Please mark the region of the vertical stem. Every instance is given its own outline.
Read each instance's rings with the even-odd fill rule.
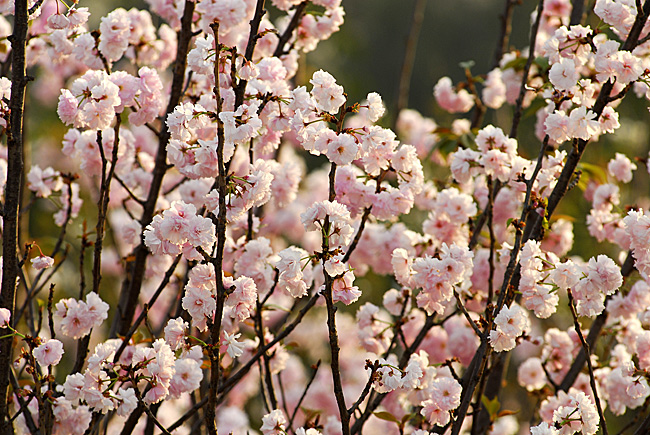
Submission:
[[[121,116],[117,114],[114,129],[113,149],[111,157],[110,168],[107,173],[108,163],[103,146],[103,136],[101,131],[97,131],[96,139],[102,162],[100,190],[97,206],[98,208],[98,214],[95,232],[96,236],[94,244],[92,278],[92,292],[98,294],[101,280],[101,261],[105,228],[110,192],[110,185],[114,175],[118,158],[119,140],[119,132],[121,125]],[[73,369],[73,373],[77,373],[81,371],[86,358],[90,341],[91,332],[78,342],[76,361]]]
[[[2,234],[3,242],[3,262],[2,279],[0,295],[0,308],[5,308],[9,310],[12,316],[12,322],[15,308],[15,294],[19,265],[18,252],[19,213],[23,166],[23,114],[26,84],[27,84],[25,57],[26,37],[28,25],[27,0],[15,0],[14,28],[10,40],[12,44],[12,79],[10,103],[10,124],[7,130],[8,138],[8,158],[7,179],[6,183]],[[8,388],[10,380],[9,374],[11,370],[12,354],[12,337],[5,337],[0,342],[0,435],[13,434],[13,426],[9,420],[8,403]]]
[[[577,25],[581,23],[584,12],[585,0],[572,0],[572,9],[570,17],[570,26]]]
[[[309,3],[309,0],[305,0],[297,6],[289,24],[285,30],[282,35],[280,35],[278,43],[274,52],[272,56],[279,57],[287,53],[284,49],[286,44],[292,36],[293,32],[297,27],[304,13],[306,8]]]
[[[217,180],[217,187],[219,194],[219,208],[216,223],[217,251],[212,263],[214,267],[217,292],[217,303],[214,321],[210,326],[211,344],[208,350],[211,363],[211,369],[207,408],[205,412],[205,416],[209,434],[217,435],[216,420],[217,395],[219,387],[220,367],[220,356],[219,347],[221,323],[226,295],[223,279],[223,257],[226,239],[226,203],[227,187],[224,157],[224,149],[225,141],[223,124],[218,115],[222,110],[223,101],[220,95],[219,78],[220,47],[219,40],[219,23],[215,22],[210,25],[214,35],[216,55],[214,68],[215,84],[213,90],[217,104],[217,137],[218,141],[217,152],[219,174]]]
[[[493,64],[492,68],[496,68],[499,64],[504,54],[508,49],[510,34],[512,30],[512,19],[514,6],[518,3],[518,0],[506,0],[503,14],[500,16],[501,24],[499,39],[497,45],[494,56]]]
[[[418,41],[422,26],[427,0],[416,0],[414,8],[413,16],[410,30],[405,49],[404,59],[401,70],[399,82],[399,87],[395,113],[395,117],[399,116],[400,111],[408,106],[408,101],[411,81]]]
[[[586,358],[587,362],[591,387],[597,409],[600,419],[603,435],[608,435],[607,427],[597,390],[592,363],[590,358]],[[567,293],[569,300],[569,305],[572,315],[574,324],[574,328],[580,339],[582,346],[586,354],[590,355],[589,345],[585,340],[579,323],[572,293],[570,289],[567,289]]]
[[[124,335],[128,332],[136,309],[146,267],[146,259],[149,251],[142,240],[133,253],[134,259],[126,268],[127,277],[123,280],[117,312],[111,331],[111,336]],[[185,78],[186,60],[190,42],[192,38],[192,24],[195,2],[191,0],[186,0],[178,40],[170,97],[165,114],[171,113],[181,100]],[[163,127],[160,132],[158,147],[150,190],[143,206],[143,212],[139,223],[143,229],[150,224],[153,218],[163,179],[167,171],[167,144],[170,138],[170,132],[166,127],[163,119]]]
[[[537,35],[541,19],[544,6],[544,0],[539,0],[536,19],[531,29],[529,48],[529,54],[523,71],[522,82],[516,103],[511,130],[509,136],[512,138],[516,138],[519,124],[522,114],[522,110],[523,100],[525,95],[528,76],[532,63],[535,57],[535,50]]]

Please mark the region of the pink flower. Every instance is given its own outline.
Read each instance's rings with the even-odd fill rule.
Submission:
[[[357,286],[353,286],[354,276],[353,272],[349,271],[342,276],[342,277],[335,280],[332,285],[333,302],[341,301],[346,305],[349,305],[357,300],[361,296],[361,292]]]
[[[42,198],[46,198],[54,192],[61,190],[63,186],[63,181],[61,178],[61,174],[50,167],[42,169],[38,166],[34,165],[27,175],[27,187],[32,191]]]
[[[569,132],[569,137],[587,140],[600,132],[600,128],[595,113],[583,106],[581,106],[571,111],[569,118],[568,128]]]
[[[30,260],[33,266],[36,270],[40,270],[45,269],[51,267],[54,263],[54,259],[50,257],[42,255],[41,255]]]
[[[170,382],[169,392],[171,397],[178,398],[182,393],[191,392],[199,388],[200,383],[203,378],[203,374],[200,363],[190,358],[183,358],[175,361],[174,366],[174,374]]]
[[[557,111],[557,110],[547,116],[544,122],[545,132],[553,142],[561,143],[571,138],[569,130],[569,118],[564,111]]]
[[[185,289],[185,295],[182,300],[182,306],[192,317],[195,326],[201,330],[205,330],[207,327],[207,319],[212,317],[216,308],[216,302],[211,292],[204,288],[199,288],[191,286],[188,284]]]
[[[539,390],[545,386],[547,382],[545,373],[540,359],[536,357],[533,357],[528,359],[518,367],[518,381],[521,386],[526,388],[529,391]]]
[[[554,64],[551,68],[549,74],[549,79],[556,89],[563,90],[568,90],[575,86],[579,80],[580,76],[573,59],[566,58],[562,58],[559,62]]]
[[[632,171],[636,170],[637,166],[633,163],[632,163],[628,157],[621,153],[616,153],[615,158],[609,161],[607,168],[609,175],[613,177],[617,180],[623,183],[629,183],[632,179],[633,176]]]
[[[346,133],[343,133],[336,136],[336,139],[330,142],[327,149],[326,154],[330,161],[342,166],[349,164],[356,158],[359,148],[358,144],[353,136]]]
[[[275,409],[270,413],[264,416],[262,420],[263,424],[260,428],[260,431],[262,431],[263,435],[280,435],[285,433],[285,425],[287,422],[281,410]]]
[[[233,307],[231,314],[231,316],[241,322],[247,319],[251,314],[254,309],[257,299],[257,287],[254,280],[246,276],[241,276],[234,280],[230,277],[224,277],[224,286],[227,288],[234,286],[235,288],[233,292],[229,294],[225,305]]]
[[[60,361],[64,352],[63,348],[63,344],[58,340],[54,339],[49,339],[44,343],[40,345],[34,349],[33,354],[37,362],[42,366],[57,365]]]
[[[5,327],[10,325],[11,312],[8,309],[4,308],[0,308],[0,327]]]
[[[241,333],[231,335],[226,331],[224,331],[224,339],[222,344],[227,345],[227,351],[228,355],[232,358],[236,358],[244,354],[244,345],[236,340],[241,336]]]
[[[493,109],[499,109],[506,101],[506,86],[502,78],[502,71],[496,67],[495,69],[488,73],[482,93],[483,99],[486,106]]]
[[[463,89],[457,92],[455,92],[452,86],[452,80],[448,77],[442,77],[437,83],[434,88],[434,95],[437,102],[443,109],[451,113],[463,113],[469,111],[474,105],[474,100],[467,90]]]
[[[375,122],[383,116],[385,109],[381,97],[378,93],[372,92],[367,95],[367,100],[368,110],[367,115],[370,122]]]
[[[176,319],[170,319],[164,329],[165,339],[170,346],[173,350],[177,350],[183,343],[185,335],[185,331],[190,325],[180,317]]]
[[[54,14],[47,18],[47,23],[50,28],[55,29],[64,29],[70,26],[70,20],[64,15],[60,14]]]
[[[336,80],[328,73],[322,70],[320,70],[315,72],[310,82],[313,86],[311,93],[319,110],[329,113],[333,115],[337,113],[339,109],[345,102],[345,98],[343,95],[343,87],[336,84]]]

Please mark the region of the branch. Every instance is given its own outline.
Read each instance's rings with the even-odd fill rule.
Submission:
[[[297,6],[294,14],[286,29],[279,38],[279,40],[275,50],[272,56],[279,57],[287,53],[284,49],[284,47],[291,37],[293,33],[293,31],[297,28],[306,8],[310,1],[306,0]]]
[[[405,48],[404,59],[401,70],[399,82],[398,95],[395,111],[395,117],[399,116],[400,111],[408,106],[408,100],[413,68],[414,64],[418,41],[422,26],[427,0],[416,0],[414,8],[410,31]]]
[[[227,187],[226,172],[224,160],[224,148],[225,144],[224,127],[222,120],[217,116],[217,137],[218,141],[217,148],[218,172],[217,183],[219,208],[217,217],[211,214],[216,230],[217,243],[216,254],[212,261],[214,268],[217,294],[214,320],[210,326],[210,346],[207,351],[211,364],[208,397],[208,405],[205,411],[205,418],[209,435],[217,435],[216,416],[217,397],[220,378],[220,357],[219,344],[223,311],[226,295],[226,291],[223,281],[223,260],[226,238],[226,205]],[[221,114],[223,101],[220,94],[219,75],[219,59],[220,55],[219,32],[219,22],[214,22],[210,26],[214,34],[216,57],[214,67],[215,83],[213,90],[217,104],[217,113]]]
[[[133,253],[134,259],[132,263],[127,266],[126,277],[122,284],[118,306],[111,332],[113,338],[127,333],[134,315],[144,276],[148,251],[142,240]],[[191,0],[186,0],[181,21],[181,29],[178,35],[178,41],[170,97],[163,120],[171,113],[181,100],[185,78],[186,60],[190,42],[193,36],[192,31],[192,24],[195,2]],[[162,184],[163,179],[167,171],[167,153],[166,148],[170,138],[170,131],[166,128],[162,128],[160,133],[158,146],[150,189],[144,205],[140,223],[143,229],[151,223]]]
[[[508,51],[509,40],[512,29],[512,21],[514,6],[522,2],[519,0],[506,0],[503,14],[499,17],[501,22],[499,38],[495,51],[492,69],[497,68],[504,54]]]
[[[138,328],[141,322],[145,319],[147,310],[153,306],[157,299],[169,282],[174,272],[182,257],[182,254],[179,254],[167,270],[161,282],[152,296],[145,306],[147,309],[142,310],[142,311],[127,333],[123,338],[122,344],[120,346],[114,356],[113,361],[118,362],[119,358],[128,345],[132,336]]]
[[[315,364],[317,365],[312,366],[313,370],[312,374],[302,394],[295,407],[293,412],[290,417],[288,425],[290,429],[293,425],[293,423],[301,404],[306,396],[307,393],[315,378],[321,364],[321,359]]]
[[[14,27],[10,39],[12,47],[12,67],[10,107],[10,121],[7,131],[7,179],[5,189],[5,200],[3,213],[2,234],[3,255],[2,278],[0,293],[0,308],[8,309],[14,322],[13,315],[15,308],[15,293],[19,266],[17,254],[18,249],[19,215],[21,188],[23,177],[23,123],[25,92],[27,82],[25,57],[28,22],[27,0],[15,0]],[[8,400],[9,402],[8,389],[12,358],[12,337],[4,337],[0,342],[0,434],[13,432],[13,427],[9,419]]]
[[[302,320],[306,314],[315,304],[320,296],[319,293],[315,293],[300,311],[297,317],[280,332],[276,335],[274,339],[258,350],[256,354],[247,362],[233,375],[227,378],[220,387],[220,394],[219,401],[220,403],[229,392],[250,370],[254,366],[264,353],[291,333]],[[179,427],[207,403],[207,396],[199,402],[191,409],[168,428],[170,432]]]
[[[519,124],[522,114],[522,110],[523,100],[525,95],[529,72],[533,61],[535,57],[535,49],[537,36],[540,23],[544,6],[544,0],[539,0],[536,19],[531,29],[529,48],[529,54],[523,71],[522,82],[517,100],[516,101],[515,110],[513,116],[513,121],[509,137],[516,138]]]
[[[583,346],[575,358],[569,370],[557,388],[558,389],[566,392],[574,383],[582,369],[587,358],[586,350]],[[590,348],[593,348],[598,337],[608,318],[608,310],[605,308],[601,314],[593,321],[589,328],[589,333],[586,340]],[[629,253],[621,269],[621,273],[624,278],[630,275],[633,270],[634,259],[631,253]],[[606,308],[609,298],[605,299],[605,306]]]
[[[592,363],[590,358],[586,358],[587,362],[591,387],[601,424],[603,435],[608,435],[607,427],[597,390]],[[571,289],[567,289],[567,293],[569,301],[569,307],[573,318],[574,328],[579,337],[583,348],[586,354],[590,355],[590,349],[589,345],[585,340],[581,330],[576,311],[572,294]]]
[[[570,17],[570,22],[569,26],[577,25],[581,23],[583,18],[585,2],[584,0],[572,0],[572,9]]]

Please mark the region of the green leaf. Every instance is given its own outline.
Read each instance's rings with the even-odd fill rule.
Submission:
[[[495,398],[491,400],[486,397],[487,396],[482,396],[481,400],[483,404],[488,412],[491,418],[491,421],[494,421],[498,413],[500,408],[500,404],[498,399],[496,396]]]
[[[525,57],[518,57],[509,62],[505,64],[502,70],[506,70],[507,69],[512,68],[516,70],[522,70],[527,62],[527,58]]]
[[[393,422],[398,424],[402,423],[397,418],[390,413],[385,411],[381,411],[379,412],[374,412],[373,415],[380,419],[387,421]]]
[[[534,59],[533,63],[535,63],[540,69],[544,69],[544,70],[549,68],[550,64],[548,59],[544,57],[538,57]]]
[[[578,169],[582,169],[583,175],[587,174],[597,181],[601,184],[607,183],[607,173],[605,169],[597,165],[592,164],[583,162],[578,164]]]
[[[471,69],[474,65],[475,67],[475,61],[471,60],[468,61],[460,62],[459,65],[462,69]]]

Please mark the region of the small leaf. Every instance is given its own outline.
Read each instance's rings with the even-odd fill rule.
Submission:
[[[499,411],[500,407],[500,405],[499,401],[497,397],[491,400],[486,397],[487,396],[482,396],[481,400],[486,409],[491,417],[491,420],[494,421],[494,419]]]
[[[513,415],[515,415],[519,413],[519,411],[507,410],[503,410],[498,413],[497,417],[500,418],[504,416]]]
[[[373,414],[378,418],[387,421],[394,422],[398,424],[402,423],[394,416],[391,413],[383,411],[379,411],[381,412],[374,412]]]
[[[475,61],[471,60],[468,61],[460,62],[459,65],[462,69],[470,69],[475,65]]]
[[[607,173],[605,169],[597,165],[583,162],[578,164],[578,168],[582,170],[584,175],[585,173],[590,175],[597,181],[601,184],[607,183]]]
[[[142,341],[144,338],[143,334],[139,331],[139,330],[135,332],[132,337],[133,342],[137,344],[138,343],[142,342]]]

